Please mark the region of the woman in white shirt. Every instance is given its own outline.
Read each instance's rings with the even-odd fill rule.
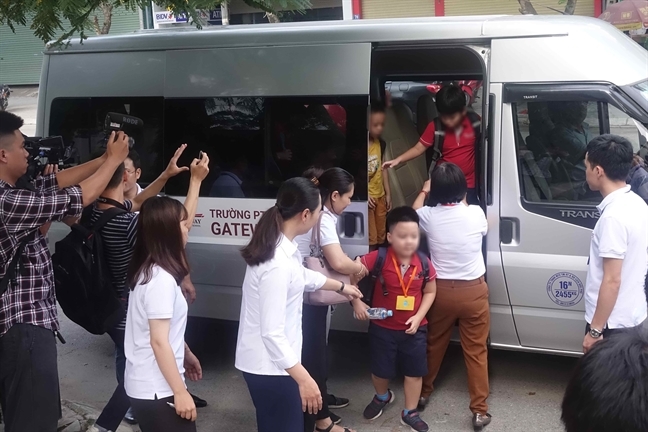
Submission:
[[[283,183],[278,193],[276,204],[264,213],[257,225],[250,243],[242,250],[242,255],[248,265],[242,289],[243,293],[236,356],[236,368],[242,371],[256,409],[258,432],[303,432],[304,412],[316,414],[322,408],[322,396],[317,384],[301,364],[302,338],[302,305],[304,291],[314,291],[318,289],[337,291],[358,298],[362,295],[357,288],[331,279],[303,267],[301,255],[294,240],[297,236],[308,232],[318,220],[321,206],[319,190],[312,181],[302,178],[293,178]]]
[[[465,176],[456,164],[444,163],[436,167],[414,204],[420,218],[420,227],[426,234],[431,260],[437,272],[437,297],[428,315],[428,374],[424,379],[421,400],[422,408],[426,405],[433,390],[433,383],[438,373],[455,325],[458,320],[461,343],[467,370],[474,429],[479,430],[491,422],[486,401],[489,393],[487,354],[487,342],[490,326],[490,318],[488,298],[488,287],[485,281],[485,267],[482,249],[483,238],[487,232],[487,221],[483,211],[479,206],[466,204],[467,186]],[[423,206],[428,194],[430,206]]]
[[[143,203],[139,217],[136,246],[127,280],[128,286],[133,287],[130,293],[124,344],[127,359],[126,364],[124,386],[131,402],[131,406],[143,432],[195,432],[196,408],[192,397],[187,390],[184,379],[185,371],[191,380],[199,380],[202,376],[200,363],[184,342],[188,305],[179,284],[189,273],[185,248],[190,222],[188,211],[179,201],[166,197],[152,197]]]
[[[324,171],[314,168],[305,172],[303,176],[312,181],[319,187],[323,206],[320,230],[320,244],[323,254],[332,269],[342,274],[350,275],[359,274],[363,276],[364,266],[358,261],[351,260],[341,248],[338,232],[338,218],[351,203],[351,199],[354,193],[355,178],[342,168],[335,167]],[[302,361],[304,366],[317,383],[324,398],[322,409],[315,415],[305,413],[304,432],[313,432],[313,430],[324,432],[348,432],[351,430],[334,425],[342,420],[329,411],[329,404],[341,407],[348,405],[348,400],[331,395],[327,392],[328,358],[327,348],[328,322],[330,318],[330,306],[303,305],[303,334]],[[315,251],[311,251],[312,229],[305,234],[299,236],[295,239],[302,257],[310,256]]]

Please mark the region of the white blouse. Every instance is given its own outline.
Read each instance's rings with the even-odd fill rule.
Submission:
[[[482,250],[483,237],[487,234],[488,224],[483,210],[479,206],[460,204],[447,206],[439,205],[433,207],[425,206],[417,211],[420,218],[420,227],[426,233],[430,254],[430,258],[440,280],[461,280],[468,281],[477,279],[484,276],[486,270]]]
[[[288,375],[285,370],[293,367],[301,361],[302,341],[302,308],[304,291],[314,291],[321,288],[327,281],[325,276],[302,266],[302,257],[295,242],[289,241],[283,234],[272,259],[258,266],[247,267],[242,289],[242,300],[235,365],[241,371],[258,375]]]

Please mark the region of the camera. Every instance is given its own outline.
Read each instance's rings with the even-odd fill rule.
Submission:
[[[142,128],[144,124],[142,120],[136,117],[128,115],[110,112],[106,116],[104,122],[104,127],[105,137],[101,146],[106,146],[110,135],[112,132],[125,131],[129,136],[129,148],[133,148],[135,141],[129,132],[129,130],[138,129]]]
[[[43,170],[47,164],[58,165],[59,169],[63,169],[68,168],[76,164],[74,158],[73,147],[66,147],[61,136],[45,137],[25,137],[25,148],[30,155],[29,159],[27,172],[24,177],[28,181],[35,179]]]

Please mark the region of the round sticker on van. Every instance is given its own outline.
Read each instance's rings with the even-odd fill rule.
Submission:
[[[574,274],[567,272],[561,272],[553,275],[549,280],[547,284],[547,292],[551,300],[560,306],[569,307],[576,305],[582,300],[584,293],[584,286],[581,280]]]

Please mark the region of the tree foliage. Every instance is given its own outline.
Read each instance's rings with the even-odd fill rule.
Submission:
[[[101,25],[96,15],[97,10],[107,11],[117,7],[135,11],[142,7],[150,5],[150,0],[0,0],[0,25],[7,25],[14,31],[16,25],[26,26],[31,19],[30,27],[36,36],[45,42],[56,39],[60,42],[78,34],[82,39],[86,37],[85,31],[90,28],[98,32],[103,32],[107,20]],[[200,28],[203,24],[198,11],[216,9],[224,2],[229,0],[152,0],[159,6],[164,7],[176,14],[187,14],[191,22]],[[252,7],[257,8],[268,13],[273,13],[281,9],[303,10],[311,7],[311,0],[241,0]],[[108,25],[106,31],[110,30]]]

